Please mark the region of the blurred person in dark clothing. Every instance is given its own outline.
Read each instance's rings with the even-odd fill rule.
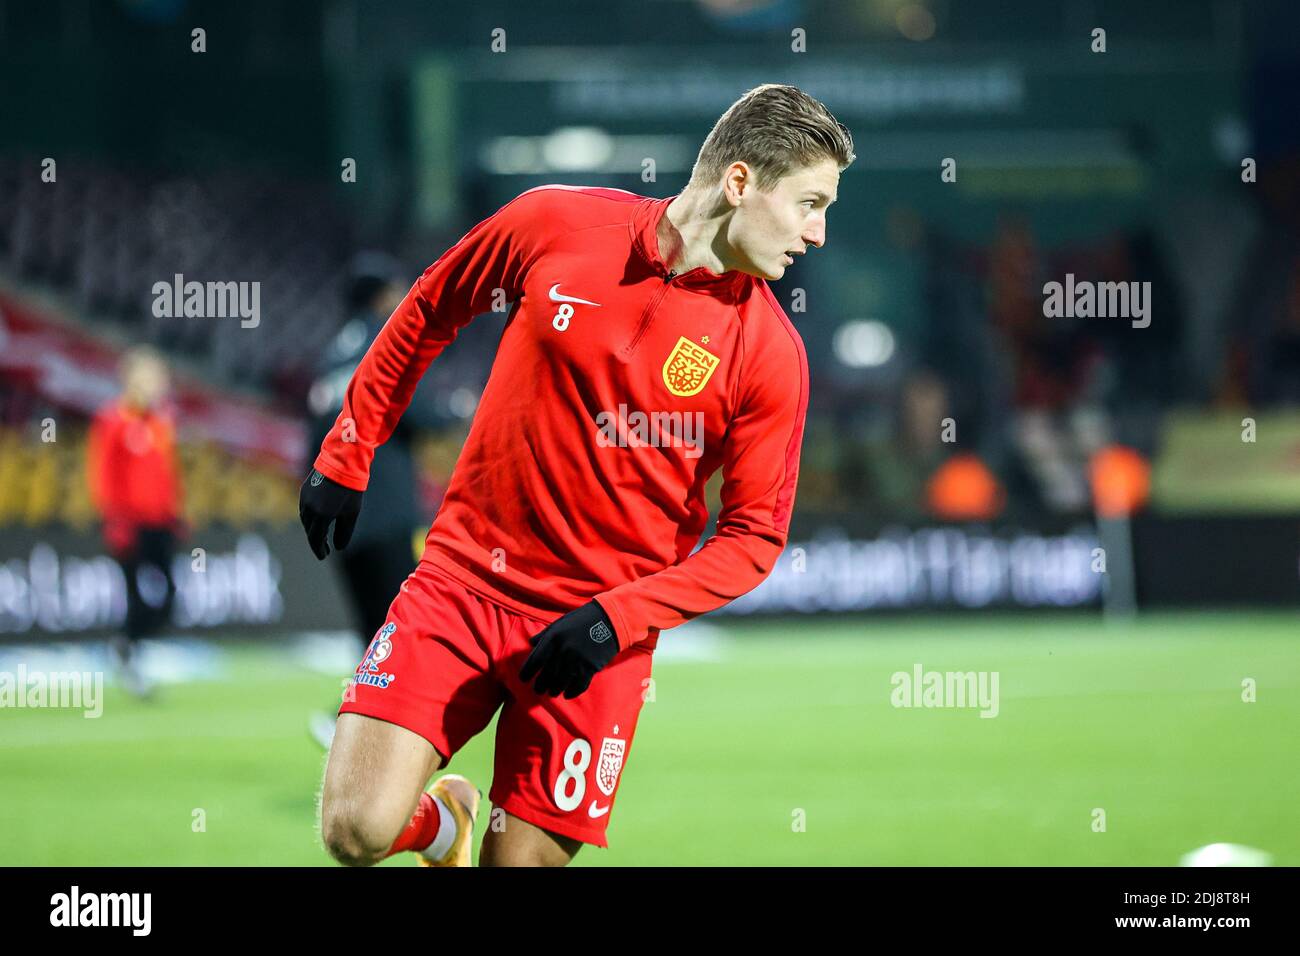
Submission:
[[[172,553],[181,530],[182,503],[180,473],[176,455],[174,415],[167,401],[170,375],[159,354],[143,347],[128,351],[121,364],[122,396],[102,407],[93,420],[88,441],[88,473],[93,501],[101,516],[106,547],[123,569],[127,591],[127,611],[123,634],[110,643],[124,689],[141,698],[151,691],[138,663],[138,641],[169,621],[176,589],[171,570]]]
[[[1081,318],[1047,317],[1043,305],[1044,280],[1060,271],[1039,245],[1029,218],[1017,214],[1002,217],[987,256],[989,320],[1008,359],[1012,379],[1010,433],[1019,463],[1031,478],[1030,486],[1042,506],[1054,513],[1085,513],[1089,505],[1086,466],[1089,456],[1109,439],[1109,422],[1094,396],[1102,354],[1089,329]]]
[[[420,504],[417,466],[412,445],[418,431],[435,429],[448,423],[451,417],[440,415],[428,389],[421,387],[388,441],[376,451],[369,484],[386,507],[367,509],[359,516],[349,547],[339,552],[335,566],[348,595],[361,652],[384,623],[390,604],[417,563],[417,533],[421,536],[430,519]],[[381,252],[362,252],[352,262],[345,295],[349,317],[321,357],[308,398],[311,433],[307,448],[318,449],[338,417],[347,385],[368,348],[409,289],[399,262]],[[334,710],[312,714],[311,732],[327,750],[334,732]]]

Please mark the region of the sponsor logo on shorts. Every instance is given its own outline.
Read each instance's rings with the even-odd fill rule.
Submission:
[[[396,678],[395,674],[385,671],[381,671],[380,664],[391,656],[393,649],[392,637],[397,629],[396,623],[388,622],[378,631],[370,644],[366,654],[356,671],[352,682],[384,689]]]

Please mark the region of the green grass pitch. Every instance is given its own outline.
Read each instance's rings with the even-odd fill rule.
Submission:
[[[1174,865],[1188,850],[1220,840],[1264,849],[1278,865],[1300,865],[1300,635],[1296,613],[1154,614],[1122,626],[1082,616],[916,617],[725,623],[713,659],[656,659],[654,699],[645,703],[610,824],[610,849],[583,848],[573,865]],[[315,807],[323,756],[306,732],[306,716],[337,692],[338,681],[302,668],[280,646],[228,645],[228,679],[166,686],[155,703],[139,703],[110,687],[99,720],[60,710],[0,710],[0,865],[329,865],[316,832]],[[998,672],[1000,713],[989,720],[973,709],[904,709],[891,705],[891,675],[920,663],[925,670]],[[451,767],[489,789],[493,727],[457,755]],[[1257,700],[1243,702],[1242,683],[1255,680]],[[207,814],[203,833],[191,827],[197,807]],[[1105,811],[1105,832],[1094,830],[1095,809]],[[409,853],[384,865],[413,866]]]

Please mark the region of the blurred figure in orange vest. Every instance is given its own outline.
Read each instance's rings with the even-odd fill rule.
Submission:
[[[171,571],[172,553],[181,528],[181,492],[173,416],[167,403],[170,376],[162,358],[150,348],[136,348],[127,353],[121,364],[123,394],[97,412],[90,430],[88,472],[93,500],[103,520],[103,535],[108,551],[122,566],[128,592],[124,634],[111,643],[124,687],[137,696],[147,696],[149,688],[137,665],[137,641],[168,622],[176,590]]]

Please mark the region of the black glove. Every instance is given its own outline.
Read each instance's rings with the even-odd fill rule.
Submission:
[[[331,553],[327,540],[331,523],[334,525],[333,542],[335,549],[345,549],[351,539],[361,507],[363,493],[346,487],[330,479],[314,469],[301,486],[299,513],[312,550],[318,559],[323,560]]]
[[[533,649],[519,673],[520,679],[527,684],[540,672],[534,687],[537,693],[552,696],[562,693],[566,699],[572,699],[587,690],[594,675],[607,665],[619,652],[619,645],[611,621],[600,604],[593,600],[556,620],[530,640]]]

